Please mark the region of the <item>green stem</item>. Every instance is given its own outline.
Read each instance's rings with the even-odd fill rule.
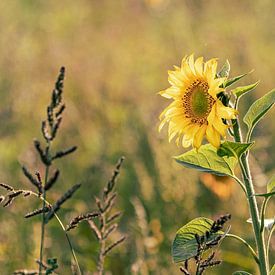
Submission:
[[[81,271],[76,255],[71,242],[67,232],[63,224],[55,212],[54,214],[55,216],[62,228],[66,236],[68,243],[69,244],[72,255],[75,262],[76,263],[79,274],[82,274]]]
[[[101,231],[101,236],[102,236],[100,240],[100,250],[99,254],[98,261],[97,265],[98,275],[103,275],[104,269],[104,261],[105,257],[104,253],[106,244],[105,240],[103,236],[105,235],[106,223],[106,218],[105,213],[102,213],[101,217],[102,219],[102,227],[100,231]]]
[[[230,237],[235,239],[239,241],[245,245],[249,250],[250,252],[257,264],[259,264],[259,260],[257,256],[257,255],[254,250],[245,240],[238,236],[233,234],[226,234],[226,237]]]
[[[266,209],[267,204],[270,198],[271,197],[265,197],[261,208],[261,223],[260,232],[262,233],[264,230],[264,221]]]
[[[54,213],[55,218],[56,218],[60,225],[66,236],[66,238],[70,247],[71,252],[74,260],[76,264],[78,271],[78,272],[80,275],[82,274],[77,258],[71,242],[67,232],[65,228],[65,227],[60,219],[56,213]],[[48,206],[51,207],[51,204],[45,199],[34,192],[27,190],[33,195],[37,197],[43,201],[43,204]]]
[[[275,226],[274,223],[269,233],[267,243],[267,259],[269,259],[269,248],[271,240],[272,235],[275,229]]]
[[[245,186],[246,190],[247,196],[252,222],[254,233],[256,243],[258,251],[259,264],[260,274],[263,275],[268,275],[268,266],[266,254],[266,250],[264,240],[264,232],[261,232],[260,223],[259,212],[254,190],[254,188],[251,176],[248,160],[248,153],[244,153],[239,160],[240,165]],[[236,142],[242,142],[242,138],[239,124],[237,119],[232,121],[233,125],[234,137]]]
[[[247,197],[247,195],[245,186],[239,178],[235,176],[232,177],[237,181],[237,182],[240,186],[244,192]]]
[[[41,229],[41,233],[40,248],[40,262],[41,264],[43,261],[43,252],[44,248],[45,230],[45,212],[42,213]],[[43,197],[43,206],[41,207],[45,208],[46,204],[46,191],[44,187],[46,185],[48,178],[49,170],[49,166],[47,165],[46,167],[44,183],[43,190],[42,199]],[[40,264],[39,267],[39,275],[43,274],[42,273],[42,265]]]

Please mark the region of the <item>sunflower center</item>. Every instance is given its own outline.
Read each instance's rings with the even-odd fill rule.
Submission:
[[[206,124],[207,124],[207,118],[215,101],[214,99],[208,92],[209,87],[207,83],[199,80],[195,80],[187,89],[186,92],[183,97],[183,106],[185,110],[185,115],[188,119],[189,117],[193,123]]]

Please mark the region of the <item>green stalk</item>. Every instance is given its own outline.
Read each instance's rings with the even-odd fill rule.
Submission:
[[[252,222],[254,233],[256,243],[258,252],[259,263],[260,275],[268,275],[268,263],[266,255],[266,249],[264,239],[264,232],[261,232],[260,223],[259,211],[255,195],[254,188],[251,176],[250,169],[248,161],[248,153],[244,153],[239,160],[240,165],[245,186],[246,190],[247,196]],[[242,137],[240,128],[239,123],[237,119],[232,121],[233,125],[234,137],[236,142],[242,142]]]
[[[105,256],[104,254],[106,243],[105,239],[102,237],[105,235],[106,223],[106,218],[105,213],[102,213],[101,218],[102,216],[102,223],[101,234],[102,238],[100,240],[100,250],[99,254],[98,261],[97,265],[98,275],[103,275],[104,269],[104,262]]]
[[[271,238],[275,229],[275,226],[274,223],[269,233],[267,241],[267,258],[269,261],[269,252],[271,240]]]
[[[56,213],[54,213],[55,218],[56,218],[65,234],[67,240],[72,254],[74,260],[76,264],[78,270],[78,274],[80,275],[82,274],[77,258],[71,242],[68,234],[65,228],[65,227],[60,219]],[[28,190],[31,194],[37,197],[43,201],[43,205],[47,205],[47,206],[51,207],[51,204],[45,199],[34,192]]]
[[[81,272],[81,271],[76,255],[71,242],[67,232],[63,224],[55,212],[54,214],[55,216],[62,228],[65,234],[67,240],[70,247],[71,252],[76,265],[78,270],[79,275],[83,274]]]
[[[262,202],[261,213],[261,232],[265,231],[264,230],[264,221],[265,215],[267,204],[269,200],[271,197],[265,197],[263,203]]]
[[[229,237],[230,237],[235,239],[241,242],[242,243],[248,248],[256,263],[259,264],[259,260],[257,256],[257,255],[252,247],[242,238],[236,235],[232,234],[229,234],[229,233],[224,236]]]
[[[44,242],[45,236],[45,212],[42,213],[41,229],[41,233],[40,248],[40,256],[39,258],[41,264],[43,261]],[[43,206],[42,204],[43,209],[45,208],[46,204],[46,192],[45,188],[44,188],[48,180],[49,171],[50,165],[47,165],[46,168],[45,172],[44,185],[42,189],[43,191],[42,197],[43,199]],[[40,263],[39,268],[39,275],[43,274],[42,273],[42,266]],[[47,157],[49,157],[50,143],[48,143]]]

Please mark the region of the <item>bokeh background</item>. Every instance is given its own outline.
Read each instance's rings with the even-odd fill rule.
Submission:
[[[166,130],[158,134],[158,115],[169,102],[157,95],[158,91],[168,87],[167,70],[180,63],[183,56],[190,53],[207,58],[218,57],[221,66],[228,58],[232,68],[231,75],[237,75],[255,69],[254,73],[241,80],[243,85],[262,80],[256,90],[241,101],[241,111],[245,111],[253,101],[274,87],[275,55],[275,2],[271,0],[254,1],[178,0],[83,0],[77,1],[7,0],[0,3],[0,180],[21,188],[32,188],[22,174],[20,164],[25,164],[31,171],[44,171],[33,148],[32,141],[34,137],[41,138],[40,123],[45,116],[45,109],[60,66],[64,65],[67,69],[64,98],[67,107],[61,131],[55,143],[56,149],[78,144],[79,149],[75,154],[57,162],[57,167],[62,170],[61,178],[51,191],[50,200],[56,199],[69,187],[78,182],[83,183],[81,190],[69,201],[59,213],[65,224],[74,216],[95,208],[94,196],[98,195],[109,178],[118,157],[124,154],[126,158],[117,187],[119,195],[117,208],[124,210],[119,231],[128,236],[127,241],[113,252],[106,262],[106,268],[112,274],[180,274],[178,267],[171,262],[170,249],[176,230],[188,221],[198,216],[213,218],[229,212],[233,215],[231,232],[247,238],[253,244],[251,226],[245,222],[248,217],[248,209],[244,196],[237,185],[229,179],[217,178],[181,167],[170,158],[184,150],[168,143]],[[35,259],[39,256],[40,217],[25,221],[23,215],[39,205],[34,199],[20,199],[7,209],[0,208],[0,274],[12,274],[13,270],[21,268],[36,268]],[[258,191],[264,191],[264,187],[274,170],[274,112],[266,117],[257,128],[254,135],[256,141],[251,162],[253,175]],[[223,265],[209,271],[208,274],[230,274],[236,270],[243,269],[256,274],[253,260],[240,244],[225,239],[218,256],[223,259]],[[87,224],[83,224],[70,234],[83,270],[90,274],[95,271],[97,244]],[[60,274],[70,274],[71,255],[65,238],[56,220],[47,226],[46,253],[48,257],[57,257],[60,265]]]

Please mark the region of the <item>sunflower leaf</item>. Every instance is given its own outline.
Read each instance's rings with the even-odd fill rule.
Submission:
[[[213,221],[207,218],[203,217],[198,218],[194,219],[182,227],[177,231],[176,236],[173,242],[172,247],[172,256],[175,263],[179,262],[184,261],[193,257],[197,254],[198,246],[195,235],[197,234],[200,236],[204,235],[208,231],[210,230],[213,223]],[[210,240],[215,238],[219,235],[221,235],[224,233],[221,231],[211,235]]]
[[[267,198],[275,195],[275,189],[274,191],[266,193],[255,194],[255,196],[263,197]]]
[[[223,83],[222,87],[224,88],[228,87],[232,85],[241,79],[245,76],[253,72],[253,70],[249,72],[235,77],[229,79],[225,82]]]
[[[244,117],[243,121],[245,122],[249,129],[250,134],[258,122],[268,111],[273,105],[275,101],[275,89],[273,89],[262,97],[254,102],[249,109]]]
[[[274,264],[270,272],[270,275],[275,275],[275,266]]]
[[[252,91],[259,83],[259,81],[258,81],[255,83],[250,85],[237,87],[238,88],[233,89],[231,92],[237,96],[238,98],[250,91]]]
[[[232,274],[233,275],[251,275],[253,274],[243,271],[237,271]]]
[[[273,175],[269,181],[267,185],[267,192],[270,192],[268,193],[273,192],[275,191],[275,175]]]
[[[217,73],[217,77],[219,78],[224,77],[228,77],[230,72],[230,64],[228,60],[227,59],[225,63],[219,72]]]
[[[249,149],[250,149],[254,142],[250,143],[246,143],[234,142],[226,141],[224,142],[223,142],[217,152],[217,154],[221,157],[228,156],[226,157],[231,157],[240,158],[243,153],[244,153]]]
[[[193,149],[179,156],[175,156],[175,160],[184,166],[187,167],[196,169],[200,171],[211,173],[221,176],[234,176],[234,169],[237,163],[236,158],[231,156],[229,157],[222,157],[217,154],[217,149],[210,144],[202,145],[199,150]]]

